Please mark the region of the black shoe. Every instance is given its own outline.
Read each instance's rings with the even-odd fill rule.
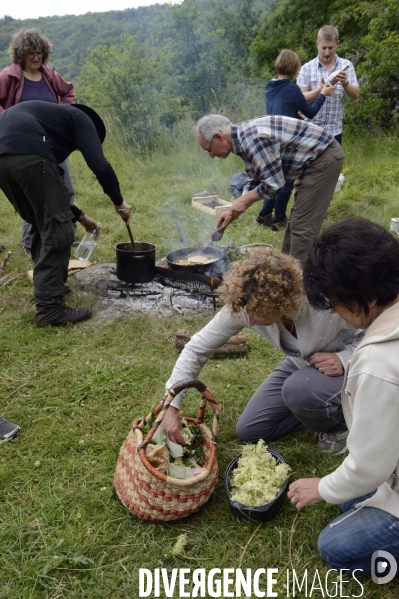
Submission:
[[[10,440],[14,438],[18,435],[20,431],[20,427],[17,425],[1,417],[0,418],[0,444]]]
[[[57,318],[53,320],[48,322],[44,321],[37,323],[37,326],[41,327],[49,325],[54,326],[58,326],[70,323],[74,324],[85,321],[91,317],[91,312],[87,307],[83,307],[76,309],[66,306],[64,306]]]
[[[258,215],[256,218],[256,222],[259,224],[266,226],[271,226],[272,224],[272,214],[269,214],[265,216],[264,217],[258,214]]]
[[[281,231],[285,231],[287,226],[287,221],[285,220],[271,224],[271,230],[276,232]]]

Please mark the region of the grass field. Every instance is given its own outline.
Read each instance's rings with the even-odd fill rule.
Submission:
[[[286,586],[286,571],[295,569],[301,578],[308,569],[308,592],[296,590],[295,597],[362,596],[371,599],[399,599],[399,578],[382,587],[362,578],[363,591],[354,580],[343,586],[343,592],[334,590],[335,576],[328,575],[317,549],[317,536],[322,527],[338,513],[338,507],[322,504],[297,512],[287,500],[278,518],[261,527],[240,523],[230,512],[221,478],[211,501],[197,514],[173,524],[154,525],[132,517],[120,504],[113,489],[113,478],[118,452],[133,419],[146,414],[160,399],[176,358],[174,338],[177,327],[198,330],[207,322],[205,318],[135,316],[97,325],[90,322],[73,327],[36,329],[33,320],[33,292],[25,273],[32,265],[20,247],[20,220],[2,195],[0,203],[0,241],[13,253],[6,270],[22,275],[0,290],[0,367],[1,371],[0,414],[21,426],[20,437],[0,447],[0,599],[138,599],[138,569],[211,568],[278,568],[276,591],[279,597],[294,596]],[[178,129],[168,152],[140,159],[123,149],[115,137],[105,142],[105,152],[118,174],[125,199],[134,206],[131,226],[136,239],[156,243],[158,257],[182,245],[173,219],[179,217],[192,243],[214,227],[216,219],[191,208],[191,196],[202,190],[214,190],[222,199],[230,199],[228,182],[233,173],[242,170],[240,159],[211,160],[197,148],[189,126]],[[399,216],[398,136],[371,137],[367,133],[345,138],[345,185],[334,195],[325,224],[352,214],[365,216],[389,228],[390,218]],[[220,475],[240,448],[234,426],[249,397],[282,356],[252,332],[247,333],[249,352],[247,359],[210,360],[200,376],[222,406],[219,440]],[[71,172],[77,194],[76,204],[105,225],[93,259],[97,262],[114,261],[114,244],[127,240],[126,229],[78,153],[71,158]],[[294,470],[291,477],[324,475],[334,469],[343,458],[321,455],[314,449],[315,437],[310,432],[299,432],[274,443]],[[268,242],[279,249],[283,235],[255,225],[255,205],[227,230],[222,243]],[[96,300],[74,290],[70,305],[89,305],[96,311]],[[195,416],[198,406],[197,392],[190,392],[182,411]],[[176,556],[172,550],[180,534],[188,535],[184,553]],[[173,597],[183,596],[177,589]]]

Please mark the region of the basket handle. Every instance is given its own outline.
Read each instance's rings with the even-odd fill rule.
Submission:
[[[198,380],[194,379],[187,379],[177,383],[174,387],[169,389],[159,404],[143,419],[139,423],[135,422],[134,431],[136,428],[143,429],[146,424],[153,421],[156,416],[156,418],[152,425],[143,442],[138,448],[138,450],[145,448],[151,440],[158,427],[162,422],[165,414],[171,403],[177,394],[186,389],[195,388],[201,393],[201,399],[198,419],[196,419],[196,424],[202,424],[204,421],[206,403],[209,402],[214,412],[212,427],[212,443],[217,446],[217,437],[220,406],[216,403],[206,385]]]

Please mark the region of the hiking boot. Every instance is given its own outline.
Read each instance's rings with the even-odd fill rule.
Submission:
[[[287,226],[287,221],[285,220],[271,224],[271,230],[275,232],[281,231],[285,231]]]
[[[82,307],[77,309],[66,306],[64,306],[58,316],[54,320],[48,321],[42,320],[36,325],[41,327],[49,325],[54,326],[58,326],[63,325],[69,323],[74,324],[85,321],[91,317],[91,311],[86,307]]]
[[[343,454],[347,451],[346,442],[348,434],[348,430],[330,434],[326,433],[319,433],[319,439],[317,444],[317,448],[321,451],[335,455],[339,455]]]
[[[259,213],[256,218],[256,222],[259,224],[266,226],[271,226],[272,224],[272,214],[269,214],[265,216],[261,216]]]
[[[14,438],[19,434],[20,430],[19,426],[1,417],[0,418],[0,444],[10,440]]]

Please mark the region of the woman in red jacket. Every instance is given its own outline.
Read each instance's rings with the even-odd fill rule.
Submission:
[[[64,80],[54,67],[45,66],[52,50],[52,45],[49,40],[34,29],[22,29],[13,36],[9,49],[13,64],[0,72],[0,115],[8,108],[23,101],[38,100],[54,103],[73,104],[76,99],[73,84]],[[73,204],[75,194],[70,177],[68,159],[59,165],[64,173],[64,178],[70,194],[70,203]],[[22,244],[26,253],[30,255],[31,242],[30,237],[30,224],[23,220],[22,235]]]

